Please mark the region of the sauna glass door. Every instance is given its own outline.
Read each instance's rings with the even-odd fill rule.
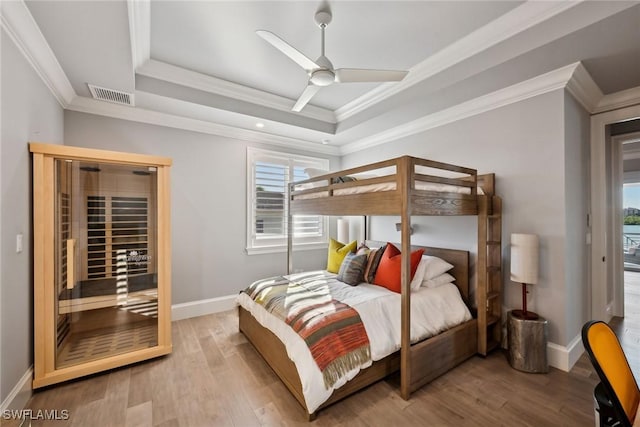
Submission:
[[[158,336],[157,235],[157,173],[155,167],[111,164],[64,159],[55,159],[55,251],[56,369],[62,368],[132,351],[157,346]]]

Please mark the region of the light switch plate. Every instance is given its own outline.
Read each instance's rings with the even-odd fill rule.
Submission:
[[[21,253],[23,250],[23,235],[22,233],[18,233],[16,237],[16,253]]]

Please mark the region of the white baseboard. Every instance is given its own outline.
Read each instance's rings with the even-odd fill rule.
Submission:
[[[7,396],[0,406],[0,413],[6,410],[20,410],[24,409],[32,394],[32,388],[33,368],[29,366],[29,368]]]
[[[566,347],[553,343],[548,343],[547,348],[547,356],[549,365],[566,372],[570,371],[573,366],[584,352],[584,348],[582,342],[581,335],[577,335]]]
[[[232,295],[184,303],[172,305],[172,321],[180,320],[205,315],[230,310],[237,306],[236,299],[236,294]]]

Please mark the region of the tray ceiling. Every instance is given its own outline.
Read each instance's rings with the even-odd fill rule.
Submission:
[[[308,81],[305,71],[254,33],[257,29],[271,30],[313,60],[320,54],[320,31],[313,18],[321,2],[303,1],[53,1],[3,2],[3,11],[13,11],[4,24],[21,14],[32,16],[33,22],[13,29],[38,39],[28,27],[44,36],[45,45],[62,72],[55,75],[57,81],[68,79],[72,95],[65,89],[66,108],[156,123],[190,123],[185,128],[229,135],[239,134],[235,130],[248,131],[252,139],[278,140],[288,144],[325,142],[334,147],[374,139],[388,129],[409,128],[426,114],[434,114],[511,85],[580,61],[599,87],[600,95],[640,86],[640,47],[636,44],[640,36],[640,6],[638,2],[440,1],[329,1],[333,19],[326,30],[326,54],[336,67],[411,70],[402,83],[345,83],[324,87],[299,114],[290,109]],[[132,94],[136,101],[136,107],[105,106],[92,99],[87,84]],[[266,125],[257,130],[257,121]],[[17,13],[21,4],[26,12]]]

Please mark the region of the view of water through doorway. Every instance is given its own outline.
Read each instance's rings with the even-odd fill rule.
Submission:
[[[624,262],[625,270],[640,272],[640,182],[625,182],[623,189],[623,234],[623,238]]]
[[[640,182],[628,182],[628,174],[623,187],[623,210],[624,218],[622,227],[624,258],[624,290],[623,294],[624,304],[624,317],[614,317],[610,323],[628,356],[628,360],[636,379],[640,380],[640,265],[640,222],[636,222],[640,219]]]
[[[624,309],[625,317],[638,317],[638,298],[640,294],[640,275],[640,159],[632,153],[638,149],[634,147],[638,142],[625,143],[622,151],[624,166],[624,182],[622,191],[623,213],[622,238],[624,257]]]

